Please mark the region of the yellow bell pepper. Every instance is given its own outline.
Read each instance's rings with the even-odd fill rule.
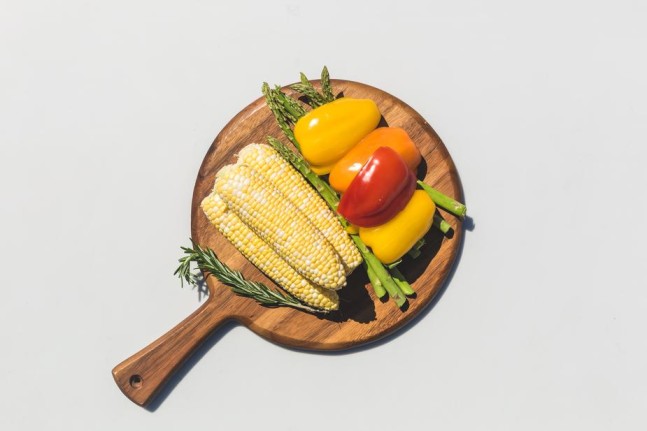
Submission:
[[[411,249],[415,244],[419,240],[425,235],[432,225],[436,206],[427,193],[422,190],[416,190],[405,208],[387,222],[379,226],[367,228],[360,227],[359,234],[364,243],[371,248],[376,257],[383,263],[387,264],[395,262]]]
[[[378,126],[381,115],[375,102],[369,99],[356,99],[344,97],[323,105],[309,112],[298,120],[294,128],[294,134],[301,147],[301,152],[313,171],[320,176],[329,173],[337,161],[341,158],[365,136]]]

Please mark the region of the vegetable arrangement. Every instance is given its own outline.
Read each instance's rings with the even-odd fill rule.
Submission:
[[[253,298],[267,306],[291,306],[309,311],[326,312],[340,308],[336,290],[346,285],[346,276],[362,263],[377,296],[381,298],[388,294],[400,308],[414,291],[397,267],[405,255],[415,258],[424,242],[423,238],[432,225],[447,233],[451,227],[435,212],[438,206],[459,217],[465,216],[465,206],[416,179],[415,170],[422,159],[420,153],[404,129],[393,127],[377,127],[382,117],[377,105],[370,99],[335,98],[325,66],[319,92],[302,73],[300,83],[291,86],[312,109],[306,112],[306,105],[283,92],[279,86],[263,85],[263,94],[281,129],[294,146],[294,152],[276,138],[268,137],[268,144],[249,144],[240,151],[237,162],[222,168],[216,175],[213,191],[202,202],[201,206],[208,219],[245,257],[292,296],[287,296],[260,283],[252,283],[256,290],[245,289],[247,281],[239,277],[226,276],[234,272],[218,260],[214,252],[194,244],[192,248],[183,248],[185,253],[175,274],[190,283],[197,283],[198,275],[191,271],[191,264],[231,286],[236,293]]]

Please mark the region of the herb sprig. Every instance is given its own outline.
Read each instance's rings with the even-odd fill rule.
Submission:
[[[303,304],[294,298],[262,283],[248,280],[238,271],[233,270],[220,260],[212,249],[202,247],[192,240],[192,247],[180,247],[185,255],[179,259],[180,264],[174,273],[184,282],[195,286],[208,276],[212,276],[230,288],[236,295],[252,298],[262,305],[270,307],[287,306],[314,313],[327,313],[327,311],[313,308]]]

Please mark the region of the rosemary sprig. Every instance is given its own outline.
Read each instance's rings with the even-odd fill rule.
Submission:
[[[246,280],[240,272],[233,270],[221,261],[212,249],[203,248],[191,239],[192,247],[180,247],[185,255],[179,259],[180,263],[174,274],[179,276],[182,282],[186,281],[189,285],[197,285],[202,277],[213,276],[221,282],[229,286],[232,291],[238,295],[251,298],[255,300],[262,305],[270,307],[287,306],[315,313],[327,313],[327,311],[313,308],[301,303],[294,298],[277,290],[273,289],[262,283],[254,281]],[[192,263],[200,271],[194,272]]]

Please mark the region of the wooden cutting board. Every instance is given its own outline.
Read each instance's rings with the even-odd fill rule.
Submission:
[[[227,321],[234,320],[270,341],[294,348],[312,350],[341,350],[372,342],[401,328],[424,309],[441,289],[452,268],[461,246],[463,230],[459,219],[440,211],[454,229],[453,238],[446,238],[433,227],[427,236],[427,242],[418,258],[401,265],[401,270],[412,285],[417,294],[400,310],[392,300],[382,301],[375,296],[361,267],[349,278],[348,285],[340,291],[341,306],[339,311],[326,315],[315,315],[289,308],[264,308],[251,299],[237,296],[213,278],[208,279],[209,296],[202,306],[181,323],[153,343],[115,367],[112,372],[116,382],[125,395],[139,405],[146,405],[183,361],[217,328]],[[212,190],[215,174],[222,165],[234,162],[237,151],[250,142],[264,142],[268,134],[286,141],[262,97],[240,112],[224,127],[207,152],[197,177],[192,204],[192,238],[200,245],[212,248],[227,265],[242,272],[246,278],[275,285],[242,256],[208,221],[200,209],[200,202]],[[458,173],[445,146],[429,124],[416,112],[402,101],[379,89],[352,81],[332,80],[333,89],[347,97],[374,99],[383,115],[382,125],[403,127],[420,148],[423,158],[418,177],[442,192],[462,202],[463,196]]]

